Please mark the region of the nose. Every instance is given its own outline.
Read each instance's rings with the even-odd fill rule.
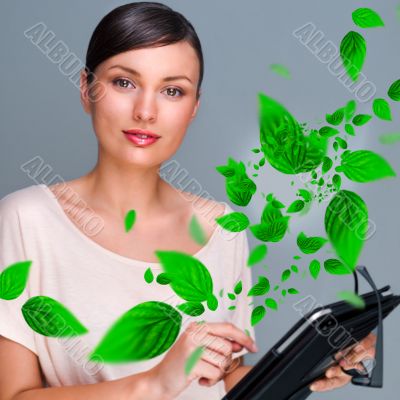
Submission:
[[[147,121],[151,122],[156,120],[157,112],[157,106],[156,101],[153,95],[148,92],[143,91],[135,96],[134,108],[133,112],[135,120]]]

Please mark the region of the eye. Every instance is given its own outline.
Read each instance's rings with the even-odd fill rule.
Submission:
[[[133,86],[131,82],[128,80],[124,78],[118,78],[113,81],[113,84],[119,87],[124,88],[128,88],[130,84],[131,85]]]
[[[172,88],[167,88],[166,91],[169,97],[181,97],[183,95],[183,91],[177,88],[171,87]],[[172,94],[177,93],[178,91],[179,95],[177,96],[176,96]]]

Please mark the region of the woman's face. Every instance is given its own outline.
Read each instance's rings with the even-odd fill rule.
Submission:
[[[196,96],[197,85],[199,78],[199,61],[195,51],[187,42],[182,41],[166,46],[131,50],[114,56],[101,63],[94,71],[98,87],[103,90],[95,90],[90,97],[84,71],[81,76],[81,100],[85,111],[90,114],[102,157],[124,165],[129,164],[145,167],[158,166],[173,155],[179,147],[192,120],[195,116],[200,103]],[[141,146],[130,141],[124,131],[134,129],[150,130],[161,137],[149,146]]]

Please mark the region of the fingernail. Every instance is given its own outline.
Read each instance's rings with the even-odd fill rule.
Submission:
[[[310,390],[313,391],[315,391],[317,389],[317,385],[313,384],[310,386]]]

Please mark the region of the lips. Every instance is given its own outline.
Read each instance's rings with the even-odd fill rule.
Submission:
[[[135,129],[134,130],[124,131],[125,137],[132,143],[139,147],[146,147],[158,141],[160,137],[160,136],[155,134],[155,133],[147,130]]]
[[[131,129],[133,130],[128,130],[122,131],[126,134],[132,135],[136,135],[140,136],[141,135],[145,135],[149,137],[157,139],[161,137],[160,136],[151,131],[147,130],[139,129]]]

